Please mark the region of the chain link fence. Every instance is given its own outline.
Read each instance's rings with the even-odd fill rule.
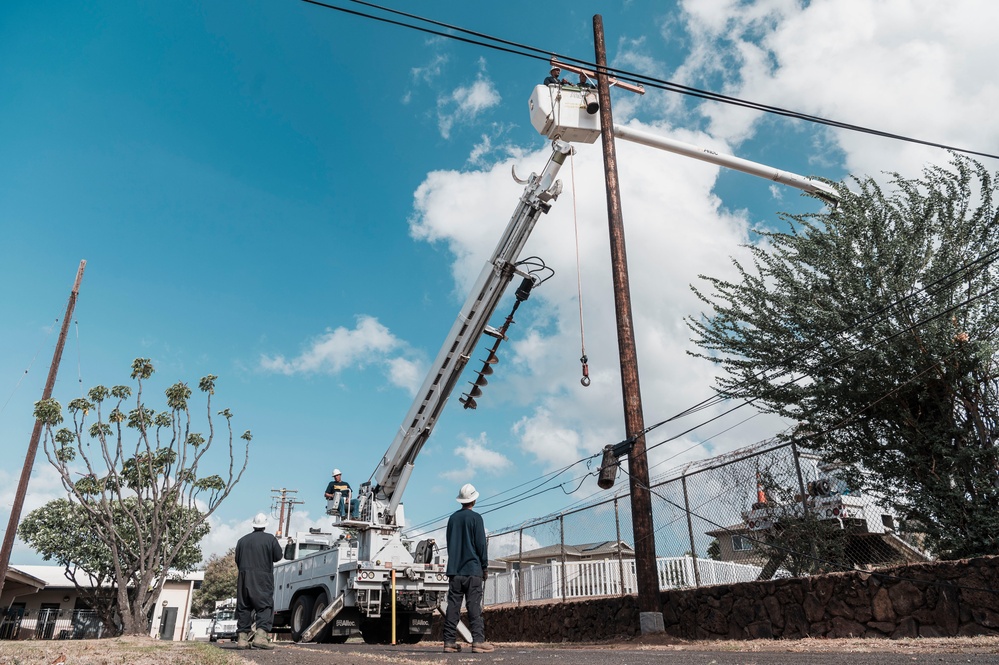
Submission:
[[[869,569],[929,559],[920,548],[919,534],[907,534],[899,527],[892,512],[874,498],[856,491],[843,471],[826,467],[813,455],[799,452],[793,443],[769,442],[683,467],[652,481],[652,509],[659,588],[663,590],[817,574],[853,568]],[[504,570],[493,569],[486,582],[485,604],[521,603],[637,593],[630,497],[625,493],[576,509],[489,534],[489,551]]]

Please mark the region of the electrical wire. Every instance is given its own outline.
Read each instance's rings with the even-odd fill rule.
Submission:
[[[757,111],[849,131],[961,153],[999,160],[999,155],[916,138],[799,112],[772,105],[746,100],[701,89],[614,67],[605,67],[607,73],[621,80],[687,96],[745,108]],[[349,0],[356,4],[393,15],[447,29],[438,30],[342,7],[317,0],[300,0],[308,4],[461,42],[531,59],[548,62],[551,57],[594,70],[598,69],[595,62],[549,51],[521,43],[492,36],[488,34],[467,29],[361,0]],[[463,37],[455,33],[466,34],[472,37]]]
[[[27,367],[20,376],[14,387],[3,404],[0,408],[0,414],[2,414],[15,394],[16,394],[25,378],[29,373],[35,362],[39,354],[44,347],[51,334],[58,327],[59,319],[57,318],[52,326],[40,342]]]

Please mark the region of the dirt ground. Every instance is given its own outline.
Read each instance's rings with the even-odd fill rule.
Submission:
[[[530,643],[499,643],[500,648],[539,649],[605,649],[647,651],[699,651],[757,653],[773,652],[818,654],[827,653],[885,653],[923,655],[932,654],[999,654],[999,637],[885,640],[867,639],[809,639],[789,641],[736,641],[686,642],[663,636],[645,636],[638,638],[595,643],[549,645]],[[97,640],[0,642],[0,665],[251,665],[239,653],[202,642],[174,642],[132,637]]]

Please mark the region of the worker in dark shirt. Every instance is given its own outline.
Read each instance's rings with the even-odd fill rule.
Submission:
[[[590,88],[592,89],[596,87],[589,79],[584,72],[580,71],[579,74],[579,78],[578,87],[583,88]]]
[[[443,627],[444,652],[457,652],[456,633],[462,603],[464,599],[469,618],[473,653],[490,652],[494,650],[494,646],[485,641],[482,608],[484,582],[487,575],[488,556],[483,517],[472,510],[479,495],[472,484],[465,484],[460,490],[457,500],[463,507],[451,515],[448,521],[446,532],[448,554],[447,573],[449,580],[446,615]]]
[[[268,522],[266,514],[258,513],[252,521],[253,531],[238,540],[235,550],[235,560],[238,572],[237,583],[237,648],[244,649],[251,648],[274,649],[269,633],[273,627],[274,585],[273,564],[283,558],[283,552],[276,538],[265,531]],[[254,633],[250,633],[255,613],[256,629]]]
[[[552,66],[549,76],[544,79],[544,85],[567,85],[569,82],[564,78],[560,78],[561,69],[557,66]]]
[[[336,492],[340,492],[339,503],[333,507],[337,512],[341,519],[346,519],[349,505],[351,517],[358,518],[358,499],[354,498],[347,502],[347,498],[352,491],[348,482],[342,480],[342,475],[340,470],[335,468],[332,473],[333,479],[328,485],[325,492],[325,499],[332,500],[336,498]]]

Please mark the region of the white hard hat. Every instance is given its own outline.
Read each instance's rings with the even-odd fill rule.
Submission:
[[[252,522],[252,527],[255,529],[262,529],[266,528],[268,524],[268,520],[267,516],[263,513],[258,513],[254,518]]]
[[[334,468],[332,472],[332,474],[333,476],[342,475],[340,470],[338,468]]]
[[[550,71],[554,72],[555,71],[561,71],[561,68],[557,65],[553,65],[550,70]]]
[[[462,486],[456,499],[459,503],[464,504],[471,503],[477,500],[479,494],[473,485],[469,483]]]

